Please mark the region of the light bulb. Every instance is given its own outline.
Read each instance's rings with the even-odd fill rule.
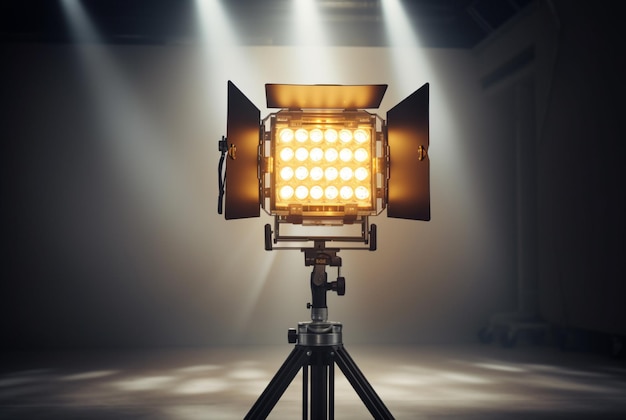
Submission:
[[[354,157],[356,161],[360,162],[364,162],[368,158],[368,154],[367,150],[363,148],[358,148],[354,153]]]
[[[311,140],[315,143],[319,143],[324,137],[324,136],[321,130],[317,128],[312,130],[311,131],[309,135]]]
[[[356,188],[355,193],[356,198],[360,200],[364,200],[368,198],[369,196],[369,192],[367,188],[363,186],[360,186]]]
[[[308,195],[308,190],[306,186],[301,185],[296,188],[295,193],[297,199],[304,200]]]
[[[306,148],[302,147],[299,147],[295,152],[295,156],[298,161],[305,161],[307,158],[309,153],[308,152]]]
[[[337,140],[338,136],[338,134],[336,130],[334,129],[327,129],[324,134],[324,136],[327,142],[332,143],[333,143]]]
[[[347,200],[351,199],[353,195],[353,191],[351,187],[347,186],[343,186],[340,190],[340,195],[343,200]]]
[[[327,168],[326,169],[324,175],[327,181],[332,181],[338,178],[338,172],[337,168],[333,167],[329,167]]]
[[[345,148],[341,150],[339,154],[340,159],[344,162],[349,162],[352,158],[353,153],[352,152],[350,149],[346,148]]]
[[[360,167],[355,170],[354,175],[357,180],[362,181],[366,179],[368,175],[368,171],[364,167]]]
[[[294,175],[294,170],[290,167],[283,167],[280,172],[281,179],[285,181],[289,181]]]
[[[349,167],[343,167],[340,171],[340,176],[342,180],[347,181],[351,179],[353,175],[353,172],[351,168]]]
[[[317,148],[313,148],[310,153],[310,159],[315,162],[318,162],[323,158],[324,154],[323,150],[321,148],[315,147]]]
[[[361,129],[357,129],[354,133],[354,138],[357,143],[361,144],[367,141],[369,137],[368,133],[365,130]]]
[[[317,186],[313,186],[310,191],[310,194],[313,199],[318,200],[323,196],[324,192],[322,188],[322,187],[315,185]]]
[[[339,137],[342,142],[346,143],[352,140],[352,133],[350,130],[346,129],[342,129],[339,134]]]
[[[281,141],[285,143],[291,142],[294,138],[294,134],[293,130],[288,128],[283,128],[280,132],[279,136]]]
[[[289,199],[293,196],[294,192],[294,190],[292,186],[286,185],[281,188],[279,193],[280,197],[284,200],[288,200]]]
[[[307,130],[302,128],[296,130],[295,135],[296,140],[301,143],[306,141],[307,140],[309,136]]]
[[[333,162],[337,159],[339,154],[335,148],[330,148],[326,150],[324,154],[325,155],[325,159],[329,162]]]
[[[301,166],[297,168],[295,172],[295,175],[298,180],[303,180],[307,178],[308,174],[308,170],[306,167],[302,166]]]
[[[338,196],[339,192],[337,188],[337,187],[331,185],[326,188],[324,194],[325,192],[325,197],[330,200],[334,200]]]
[[[318,167],[313,167],[310,172],[310,176],[312,180],[317,181],[321,180],[324,175],[324,172],[322,168]]]
[[[279,154],[282,161],[287,162],[289,161],[293,158],[294,154],[294,150],[288,147],[282,149]]]

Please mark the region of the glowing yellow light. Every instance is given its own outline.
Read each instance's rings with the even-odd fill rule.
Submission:
[[[297,187],[295,191],[295,195],[297,199],[304,200],[308,195],[308,191],[307,187],[301,185]]]
[[[337,188],[337,187],[331,185],[326,188],[324,192],[326,198],[330,200],[334,200],[338,196],[339,192]]]
[[[287,119],[276,130],[276,143],[271,145],[271,151],[274,155],[272,176],[270,178],[276,193],[271,195],[275,209],[283,214],[288,211],[290,215],[293,211],[302,212],[304,217],[332,217],[341,216],[345,212],[344,205],[356,206],[357,215],[372,214],[376,207],[374,183],[379,181],[379,176],[372,173],[374,165],[373,157],[378,157],[380,147],[374,143],[374,128],[367,126],[363,119],[358,121],[359,126],[348,128],[355,120],[323,116],[314,120],[301,119],[299,113],[293,120]],[[343,121],[346,125],[340,126]]]
[[[290,161],[293,157],[294,156],[294,152],[293,149],[289,148],[283,148],[280,152],[280,157],[282,161],[286,162]]]
[[[294,176],[294,172],[292,168],[290,167],[285,167],[281,169],[280,173],[281,179],[285,181],[289,181]]]
[[[368,159],[368,154],[367,150],[363,148],[358,148],[354,153],[354,159],[359,162],[363,162]]]
[[[305,161],[307,158],[309,153],[308,152],[306,148],[302,147],[300,148],[298,148],[295,153],[295,156],[298,161]]]
[[[325,176],[326,180],[330,181],[334,181],[338,176],[338,172],[337,168],[333,167],[327,167],[325,171]]]
[[[348,181],[352,178],[353,174],[353,170],[349,167],[343,167],[340,171],[340,176],[342,180],[347,181]]]
[[[332,143],[333,143],[337,140],[338,136],[338,134],[336,130],[334,129],[327,129],[324,134],[324,136],[327,142]]]
[[[281,199],[286,200],[290,199],[293,195],[294,194],[294,190],[292,186],[286,185],[281,188],[279,193],[281,198]]]
[[[361,129],[357,129],[354,133],[354,139],[355,139],[357,143],[361,144],[367,141],[369,137],[368,133],[365,130]]]
[[[293,130],[288,128],[285,128],[280,131],[280,135],[279,136],[281,141],[285,143],[291,142],[294,138],[294,134]]]
[[[310,172],[310,176],[312,180],[317,181],[321,180],[324,175],[324,172],[322,168],[318,167],[313,167]]]
[[[310,193],[311,197],[316,200],[321,199],[324,193],[322,187],[316,185],[311,188]]]
[[[340,190],[340,195],[342,199],[347,200],[351,199],[353,195],[353,191],[351,187],[347,186],[343,186]]]
[[[367,188],[363,186],[358,186],[355,191],[355,195],[357,199],[362,200],[364,200],[368,198],[369,196],[369,192]]]
[[[310,159],[314,162],[319,162],[324,156],[324,152],[321,148],[315,147],[317,148],[313,148],[310,153]]]
[[[326,150],[324,154],[325,155],[325,159],[329,162],[334,162],[337,158],[339,154],[335,148],[330,148]]]
[[[351,150],[347,148],[345,148],[340,151],[340,159],[344,162],[348,162],[352,159],[352,155],[353,155]]]
[[[308,176],[308,170],[306,167],[302,166],[301,166],[297,168],[295,172],[295,175],[298,180],[303,180],[307,178]]]
[[[352,140],[352,133],[350,130],[346,129],[342,129],[339,134],[339,137],[342,142],[346,143]]]
[[[368,175],[368,171],[363,167],[360,167],[355,170],[354,175],[357,180],[362,181],[366,179]]]
[[[321,130],[316,128],[316,129],[311,130],[310,134],[310,139],[315,143],[319,143],[324,137],[324,135]]]
[[[296,130],[295,135],[296,140],[301,143],[306,141],[307,140],[309,136],[307,130],[302,128]]]

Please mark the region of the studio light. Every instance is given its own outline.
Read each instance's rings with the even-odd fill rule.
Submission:
[[[312,301],[307,305],[311,311],[311,321],[298,323],[298,328],[289,330],[288,341],[297,345],[247,415],[246,419],[266,418],[298,372],[303,371],[303,417],[317,420],[334,418],[334,364],[338,365],[373,417],[377,419],[393,419],[392,415],[343,346],[341,323],[328,321],[327,292],[334,291],[341,295],[345,294],[345,278],[340,275],[341,259],[337,254],[341,249],[326,247],[326,242],[363,242],[366,246],[343,248],[376,251],[376,225],[368,225],[369,217],[379,215],[386,209],[388,217],[428,221],[430,217],[429,162],[429,85],[425,84],[387,112],[386,120],[368,110],[378,109],[388,85],[303,85],[265,84],[267,108],[279,110],[261,119],[259,109],[229,80],[228,97],[227,136],[220,139],[219,185],[218,212],[228,220],[259,217],[261,209],[274,218],[274,227],[265,224],[265,249],[300,249],[304,254],[306,266],[314,266],[310,278]],[[360,235],[302,234],[281,234],[280,227],[285,224],[304,226],[313,230],[333,226],[360,225]],[[313,242],[313,246],[297,248],[275,245],[281,241]],[[328,282],[326,266],[338,267],[337,281]]]
[[[260,120],[260,110],[229,80],[227,135],[220,143],[220,195],[218,211],[222,213],[222,197],[225,192],[225,219],[259,217],[261,209],[275,218],[272,242],[309,239],[280,235],[280,226],[285,223],[309,226],[357,224],[364,226],[363,235],[352,239],[369,243],[368,217],[380,215],[386,208],[388,217],[430,221],[428,102],[428,83],[423,86],[390,110],[386,120],[367,110],[378,109],[388,85],[300,85],[266,84],[267,107],[281,109]],[[225,155],[229,156],[224,180],[221,176]]]

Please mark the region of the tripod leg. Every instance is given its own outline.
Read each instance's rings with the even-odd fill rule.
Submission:
[[[328,382],[328,413],[329,415],[328,420],[334,420],[334,400],[335,390],[334,383],[335,379],[334,372],[334,361],[331,360],[330,364],[328,366],[328,375],[329,373]]]
[[[336,362],[345,376],[359,396],[364,404],[375,419],[393,419],[393,416],[376,393],[356,364],[343,346],[339,346],[335,351],[336,357]]]
[[[313,356],[311,359],[310,367],[311,373],[311,420],[327,420],[328,408],[327,400],[328,396],[328,366],[325,353],[321,351],[313,351]]]
[[[309,395],[308,391],[309,379],[309,371],[308,366],[304,365],[302,371],[302,384],[303,382],[302,391],[302,420],[308,420],[308,401]]]
[[[258,419],[265,419],[269,414],[301,368],[304,366],[309,356],[306,349],[296,345],[263,392],[245,417],[245,419],[255,420]]]

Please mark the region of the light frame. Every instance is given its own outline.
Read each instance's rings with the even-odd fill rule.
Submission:
[[[363,110],[322,110],[308,111],[283,109],[267,116],[263,121],[263,141],[260,148],[262,162],[260,176],[262,196],[261,206],[268,214],[288,223],[308,225],[336,225],[351,224],[365,217],[379,214],[383,209],[386,184],[385,164],[386,160],[382,118]],[[312,189],[321,188],[325,195],[318,199],[312,197],[283,199],[280,195],[281,187],[286,186],[296,189],[298,185]],[[284,146],[279,134],[285,129],[295,132],[305,129],[307,133],[320,130],[323,139],[316,141],[310,138],[300,142],[296,135]],[[312,163],[308,158],[300,162],[293,154],[287,162],[281,157],[281,150],[297,150],[318,151],[322,154],[319,162]],[[294,176],[289,180],[281,180],[281,172],[286,167],[294,171]],[[367,152],[367,159],[355,163],[355,151],[363,149]],[[351,140],[343,141],[338,136],[342,130],[349,130],[352,135]],[[353,135],[359,129],[367,134],[365,141],[358,142]],[[325,138],[326,130],[335,130],[337,138],[334,142]],[[339,192],[349,187],[354,195],[350,198],[343,198]],[[334,187],[339,195],[335,198],[328,198],[325,193]],[[367,191],[367,199],[357,199],[358,188]],[[299,179],[297,175],[298,169],[307,169],[306,179]],[[335,150],[337,155],[331,163],[327,157],[328,150]],[[331,180],[325,177],[335,167],[338,176]],[[352,171],[351,179],[343,179],[341,171]],[[316,179],[311,170],[319,171],[322,179]],[[366,172],[363,180],[358,179],[357,171]],[[350,154],[349,158],[345,159],[341,154]]]

